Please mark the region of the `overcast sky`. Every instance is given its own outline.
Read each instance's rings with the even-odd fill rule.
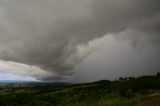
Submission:
[[[0,80],[20,79],[33,80],[56,81],[85,82],[103,79],[115,79],[121,76],[135,76],[156,74],[160,69],[160,0],[58,0],[4,0],[0,0],[0,74]]]

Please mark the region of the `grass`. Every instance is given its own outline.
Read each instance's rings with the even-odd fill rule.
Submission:
[[[143,77],[137,78],[130,80],[107,81],[104,80],[91,83],[82,84],[64,85],[57,85],[59,86],[49,83],[50,84],[44,83],[46,84],[40,83],[34,83],[28,84],[30,83],[24,84],[25,85],[19,83],[14,85],[15,84],[3,84],[2,89],[0,85],[1,92],[0,90],[0,104],[3,104],[3,106],[160,106],[159,101],[160,103],[160,77],[158,76],[146,76],[148,77]]]

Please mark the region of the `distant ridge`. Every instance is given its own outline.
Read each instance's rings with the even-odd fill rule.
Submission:
[[[70,83],[62,82],[54,82],[40,81],[32,81],[18,80],[0,80],[0,84],[5,84],[14,83],[12,84],[16,83],[19,84],[17,83],[22,84],[34,84],[32,83],[37,84],[42,85],[40,84],[44,85],[42,84],[55,85],[70,85]]]
[[[40,82],[38,81],[31,81],[19,80],[0,80],[0,83],[27,83],[36,82]]]

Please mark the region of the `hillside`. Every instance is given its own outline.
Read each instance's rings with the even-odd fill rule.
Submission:
[[[159,106],[160,102],[160,75],[158,74],[154,76],[143,76],[136,78],[131,77],[125,78],[118,78],[120,79],[115,81],[103,80],[91,83],[77,84],[71,84],[61,83],[59,84],[51,83],[1,83],[0,86],[1,91],[0,92],[0,103],[4,106]]]

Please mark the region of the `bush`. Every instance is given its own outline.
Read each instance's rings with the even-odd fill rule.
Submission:
[[[132,89],[128,89],[125,94],[125,97],[130,98],[134,96],[133,90]]]

